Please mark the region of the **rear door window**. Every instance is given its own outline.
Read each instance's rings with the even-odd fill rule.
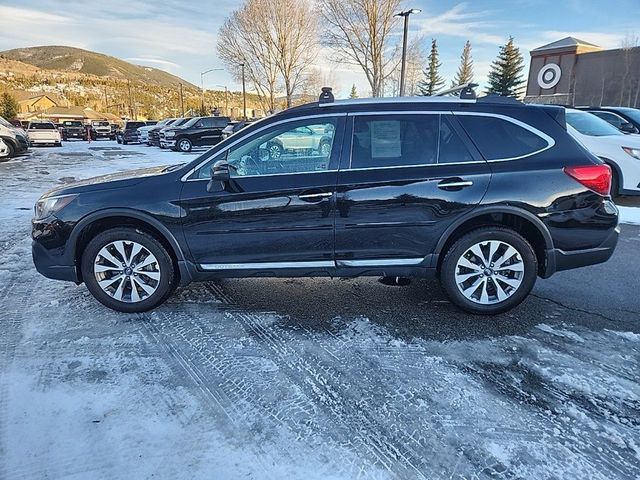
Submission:
[[[456,130],[454,126],[455,119],[448,115],[442,115],[441,119],[439,141],[439,149],[438,164],[463,163],[470,162],[475,160],[460,135]]]
[[[485,116],[473,115],[457,115],[456,117],[460,122],[486,160],[503,160],[519,158],[537,153],[549,147],[549,142],[543,137],[531,130],[509,120],[493,116]]]
[[[352,145],[351,169],[425,165],[437,163],[437,149],[439,129],[439,115],[390,115],[355,116],[354,121],[354,129]]]

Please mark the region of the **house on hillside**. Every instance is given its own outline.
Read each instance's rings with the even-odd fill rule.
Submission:
[[[19,112],[24,114],[40,112],[44,111],[50,108],[58,105],[58,103],[52,96],[45,94],[40,94],[24,99],[18,101],[19,108]]]

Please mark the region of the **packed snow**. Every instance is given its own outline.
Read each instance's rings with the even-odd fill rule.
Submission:
[[[130,315],[113,312],[94,301],[84,286],[44,279],[31,265],[29,232],[33,204],[43,191],[72,180],[127,169],[184,162],[196,157],[142,146],[117,146],[114,142],[68,143],[60,149],[36,149],[33,155],[0,163],[0,320],[0,479],[139,479],[285,479],[460,479],[527,478],[636,479],[640,477],[640,305],[631,293],[618,302],[616,315],[558,295],[564,284],[592,288],[585,278],[620,268],[622,277],[636,278],[637,256],[574,272],[566,272],[539,286],[521,307],[497,318],[477,318],[454,309],[434,282],[415,281],[406,287],[385,286],[373,279],[251,279],[195,284],[180,290],[162,307],[146,314]],[[636,255],[640,228],[625,225],[618,255]],[[623,208],[622,219],[630,223],[640,209]],[[605,303],[608,293],[595,288],[588,295]],[[634,290],[624,281],[616,288]]]

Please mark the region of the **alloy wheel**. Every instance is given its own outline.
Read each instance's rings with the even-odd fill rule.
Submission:
[[[486,240],[475,244],[465,251],[463,255],[458,259],[455,269],[455,282],[460,292],[470,301],[483,305],[489,305],[503,302],[514,294],[521,287],[525,273],[525,265],[520,252],[507,242],[498,240]]]
[[[190,147],[190,144],[188,140],[181,140],[179,143],[179,147],[181,151],[186,152],[188,152]]]
[[[145,300],[156,292],[160,283],[161,274],[158,260],[147,248],[137,242],[125,240],[118,240],[105,245],[96,256],[93,267],[96,280],[101,289],[116,300],[128,303],[135,303]]]

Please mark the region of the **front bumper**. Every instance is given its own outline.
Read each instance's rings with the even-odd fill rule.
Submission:
[[[55,250],[49,250],[35,240],[32,243],[32,258],[37,271],[44,276],[51,279],[67,281],[71,281],[76,283],[80,283],[79,276],[75,265],[61,265],[59,256],[55,254]]]
[[[176,140],[174,139],[167,139],[165,138],[160,140],[160,146],[163,148],[171,148],[175,146],[176,144]]]

